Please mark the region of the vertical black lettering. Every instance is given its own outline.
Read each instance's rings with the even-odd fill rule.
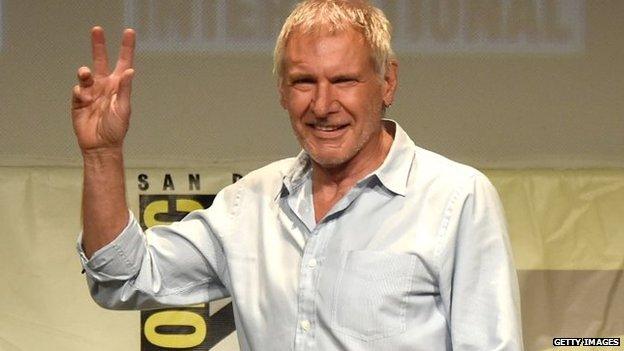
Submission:
[[[168,190],[175,190],[175,188],[173,180],[170,174],[165,174],[163,185],[163,191]]]
[[[188,177],[189,186],[189,190],[200,190],[201,186],[200,185],[200,174],[189,174]]]
[[[138,183],[138,189],[142,191],[145,191],[149,189],[148,175],[144,174],[139,174],[137,179]]]

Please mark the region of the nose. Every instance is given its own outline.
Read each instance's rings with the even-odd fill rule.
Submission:
[[[330,114],[338,112],[340,108],[340,105],[334,92],[332,85],[324,82],[317,85],[314,94],[311,101],[311,110],[317,118],[327,118]]]

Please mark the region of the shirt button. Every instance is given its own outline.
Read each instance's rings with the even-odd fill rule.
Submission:
[[[301,328],[302,328],[304,332],[308,332],[310,330],[311,326],[310,322],[308,320],[304,320],[300,322]]]
[[[308,267],[313,268],[315,268],[317,265],[317,260],[313,258],[308,261]]]

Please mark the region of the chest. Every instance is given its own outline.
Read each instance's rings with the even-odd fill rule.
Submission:
[[[236,237],[226,243],[226,251],[232,265],[232,272],[242,273],[247,284],[254,284],[261,288],[296,292],[301,279],[312,278],[320,285],[334,286],[343,270],[361,271],[364,276],[382,276],[392,270],[394,266],[402,266],[402,256],[415,256],[426,266],[435,266],[435,249],[438,242],[438,231],[443,214],[439,206],[433,206],[406,198],[376,191],[367,191],[353,197],[349,194],[333,204],[323,202],[313,205],[311,201],[301,201],[289,202],[287,198],[261,207],[248,202],[249,209],[237,224]],[[316,206],[325,209],[327,214],[318,223],[315,219]],[[254,212],[254,208],[264,208],[263,213]],[[408,262],[413,258],[405,258]]]
[[[232,293],[244,316],[255,321],[260,317],[269,326],[287,326],[290,331],[300,320],[315,320],[321,325],[329,326],[330,333],[356,339],[386,336],[404,329],[409,312],[418,309],[413,306],[428,305],[438,292],[432,269],[435,259],[436,233],[440,218],[435,219],[430,206],[417,206],[401,197],[389,197],[374,192],[361,194],[342,209],[329,215],[319,223],[307,223],[306,217],[310,212],[305,205],[291,207],[287,201],[278,202],[266,213],[247,213],[238,224],[238,240],[225,242],[233,285]],[[262,312],[267,310],[280,312],[267,314]]]

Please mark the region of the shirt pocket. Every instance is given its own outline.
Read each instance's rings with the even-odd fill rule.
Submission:
[[[415,255],[401,254],[378,251],[359,250],[347,252],[343,259],[334,290],[332,300],[331,328],[336,331],[366,341],[370,341],[384,338],[405,332],[406,327],[405,315],[407,299],[411,292],[414,283],[414,273],[418,258]]]

